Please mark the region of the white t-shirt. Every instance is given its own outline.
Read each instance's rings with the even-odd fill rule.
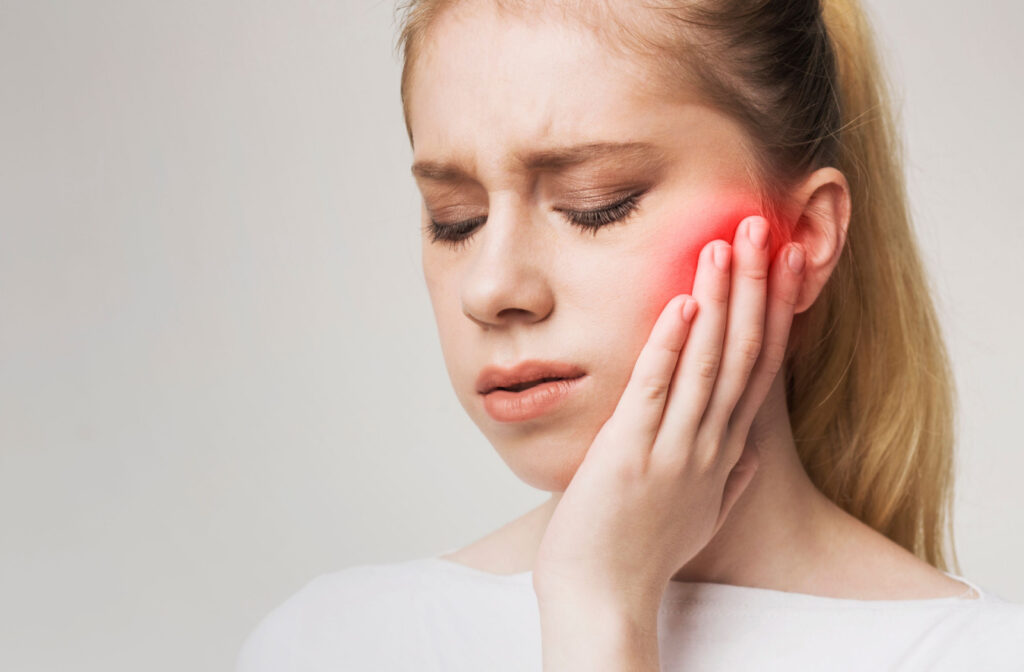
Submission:
[[[969,586],[961,597],[885,601],[840,599],[766,589],[700,582],[669,582],[659,612],[659,652],[662,670],[686,672],[796,671],[958,671],[983,672],[1024,671],[1024,605],[1003,600],[961,577],[946,573]],[[497,576],[437,557],[424,557],[408,561],[352,567],[317,577],[265,617],[243,643],[235,672],[393,671],[540,672],[542,668],[539,612],[530,572]]]

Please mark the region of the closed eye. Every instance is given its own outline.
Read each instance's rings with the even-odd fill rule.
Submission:
[[[575,225],[596,235],[598,230],[613,223],[623,220],[631,214],[638,206],[639,198],[645,193],[641,191],[630,195],[618,202],[606,207],[590,210],[577,211],[564,209],[556,209],[556,211],[561,212]]]
[[[555,211],[562,213],[570,223],[596,236],[598,230],[617,222],[624,220],[635,211],[639,204],[639,200],[646,190],[634,193],[615,203],[604,207],[588,210],[574,210],[555,208]],[[472,233],[481,225],[486,222],[486,216],[450,223],[442,223],[431,219],[424,229],[431,237],[432,242],[439,242],[451,248],[457,249],[466,245]]]

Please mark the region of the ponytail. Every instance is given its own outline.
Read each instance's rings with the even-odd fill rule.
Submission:
[[[889,86],[880,63],[869,22],[857,0],[824,0],[822,16],[835,55],[842,122],[836,166],[846,176],[851,190],[852,206],[846,246],[822,295],[809,310],[795,317],[802,335],[791,352],[787,378],[787,394],[797,451],[814,484],[827,496],[851,514],[937,568],[950,572],[945,546],[948,537],[953,571],[961,572],[952,540],[953,454],[955,439],[955,390],[951,367],[908,211],[901,148],[890,105]]]

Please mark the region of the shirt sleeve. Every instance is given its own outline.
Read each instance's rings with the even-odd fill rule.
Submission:
[[[358,566],[317,577],[266,616],[246,638],[237,656],[235,672],[338,672],[342,670],[377,670],[422,669],[423,640],[415,606],[418,575],[386,567]]]

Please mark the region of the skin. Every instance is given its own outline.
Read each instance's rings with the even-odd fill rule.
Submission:
[[[568,600],[546,589],[545,659],[579,662],[585,652],[547,649],[550,635],[564,642],[573,637],[564,624],[581,618],[572,604],[596,604],[628,583],[639,586],[620,620],[591,625],[614,642],[644,642],[637,629],[650,635],[651,596],[669,580],[717,582],[849,599],[922,599],[962,595],[966,588],[841,510],[814,487],[796,455],[780,374],[774,376],[761,355],[752,375],[739,347],[743,338],[767,323],[762,340],[787,337],[791,315],[806,310],[819,295],[843,248],[850,207],[848,184],[840,171],[823,167],[793,186],[793,219],[779,223],[805,254],[805,267],[792,286],[765,279],[779,272],[783,241],[773,240],[765,253],[749,246],[739,224],[758,213],[749,171],[749,139],[737,124],[687,91],[670,100],[648,88],[644,61],[613,52],[582,27],[555,18],[526,22],[482,6],[459,6],[439,17],[413,71],[407,107],[416,164],[458,167],[457,176],[414,171],[424,203],[422,224],[487,217],[458,249],[423,235],[423,267],[449,376],[460,403],[520,480],[553,494],[546,503],[446,558],[496,575],[534,570],[537,588],[555,584],[538,580],[584,569]],[[585,382],[559,410],[526,423],[499,423],[488,416],[474,387],[479,371],[488,364],[507,366],[532,357],[576,363],[588,373]],[[681,364],[663,422],[673,431],[627,432],[642,425],[640,406],[617,410],[644,349],[660,332],[681,340]],[[735,465],[749,466],[731,503],[702,471],[679,469],[670,488],[657,461],[631,489],[619,470],[625,456],[654,455],[662,444],[677,461],[696,454],[715,464],[714,483],[725,484]],[[530,170],[513,160],[524,153],[585,143],[648,142],[656,152]],[[642,187],[637,211],[593,234],[582,231],[555,209],[583,210],[605,206]],[[698,261],[718,239],[732,245],[734,264],[716,283]],[[715,352],[715,337],[723,352],[718,380],[703,401],[696,393],[700,358]],[[661,327],[682,294],[692,294],[701,305],[691,327]],[[697,510],[682,523],[630,532],[638,521],[680,519],[681,512]],[[727,437],[723,432],[733,412],[746,416]],[[715,408],[714,423],[698,423],[704,408]],[[626,659],[652,661],[647,648]],[[714,310],[714,294],[734,297]],[[588,457],[586,475],[569,485]]]

